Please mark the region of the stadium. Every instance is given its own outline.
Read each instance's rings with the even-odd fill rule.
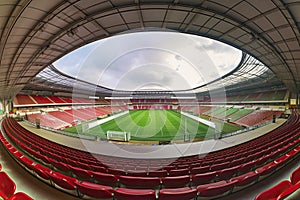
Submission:
[[[300,0],[229,0],[225,1],[203,0],[121,0],[52,0],[10,0],[0,2],[1,39],[0,44],[0,110],[1,114],[0,147],[0,199],[9,200],[54,199],[72,200],[81,199],[137,200],[144,199],[150,200],[251,199],[259,200],[278,199],[300,199],[300,176],[299,157],[300,131],[299,100],[300,76],[298,68],[300,64]]]

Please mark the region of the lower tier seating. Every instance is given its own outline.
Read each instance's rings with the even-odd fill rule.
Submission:
[[[9,176],[6,172],[2,171],[2,166],[0,163],[0,199],[7,200],[33,200],[32,198],[25,193],[23,192],[16,192],[16,187],[17,187],[15,183]],[[5,143],[6,140],[4,139],[2,135],[0,135],[0,137],[2,144]]]
[[[242,189],[253,184],[276,171],[297,157],[300,152],[300,121],[298,113],[294,113],[282,126],[258,138],[233,147],[203,155],[198,155],[178,158],[177,160],[159,159],[130,159],[111,157],[91,153],[67,147],[45,139],[23,128],[13,118],[5,118],[2,123],[7,140],[2,136],[2,143],[13,158],[22,166],[38,178],[54,187],[65,191],[82,198],[91,197],[110,199],[209,199],[223,196]]]
[[[290,180],[285,180],[266,190],[256,196],[255,200],[263,200],[282,199],[292,199],[297,200],[295,199],[300,199],[300,167],[298,167],[290,176]],[[300,149],[300,147],[297,148]]]

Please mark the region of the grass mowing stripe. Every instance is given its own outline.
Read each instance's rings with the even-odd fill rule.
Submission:
[[[89,134],[98,135],[102,137],[106,137],[105,135],[106,131],[110,130],[131,132],[132,138],[134,140],[164,141],[169,141],[175,139],[183,139],[184,134],[186,130],[192,135],[198,137],[204,138],[208,128],[207,126],[200,123],[187,117],[186,117],[175,111],[165,110],[139,110],[135,111],[129,111],[129,114],[120,117],[100,125],[89,130]]]

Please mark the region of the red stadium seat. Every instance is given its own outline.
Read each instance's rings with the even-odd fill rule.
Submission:
[[[156,171],[149,171],[148,176],[155,177],[163,177],[167,176],[168,172],[165,170],[160,170]]]
[[[148,175],[148,173],[144,170],[127,170],[127,175],[130,176],[139,176],[143,177]]]
[[[248,172],[248,173],[240,175],[240,176],[235,177],[231,179],[230,178],[230,182],[235,182],[234,189],[234,191],[236,191],[253,184],[258,180],[259,175],[257,173],[253,172]]]
[[[299,167],[295,170],[294,170],[290,176],[291,183],[294,185],[295,185],[300,182],[300,167]]]
[[[205,199],[209,197],[217,197],[222,196],[231,192],[234,186],[235,182],[232,182],[221,181],[217,182],[203,185],[199,185],[197,188],[198,192],[199,192],[198,197],[203,198],[201,199],[205,198]]]
[[[190,173],[193,174],[198,174],[205,173],[210,171],[210,166],[205,166],[203,167],[195,167],[191,169]]]
[[[270,163],[265,165],[261,167],[256,169],[255,171],[258,175],[259,173],[260,178],[259,176],[259,179],[265,178],[264,177],[269,175],[270,174],[274,172],[277,166],[274,162],[272,162]]]
[[[33,200],[33,198],[32,198],[26,194],[22,192],[19,192],[15,194],[8,199],[6,200]]]
[[[92,172],[92,174],[94,178],[98,183],[106,185],[113,186],[113,187],[117,186],[118,182],[118,180],[116,176],[112,174],[110,174],[99,172]]]
[[[221,170],[229,166],[230,164],[230,162],[222,162],[224,163],[215,164],[211,166],[210,170],[213,171]]]
[[[210,172],[199,174],[197,174],[191,175],[192,181],[192,185],[198,186],[196,185],[204,184],[208,183],[213,182],[217,174],[217,173],[215,170],[214,172]]]
[[[293,185],[291,186],[282,192],[277,198],[278,199],[283,200],[281,199],[292,200],[296,200],[300,199],[300,182],[297,183],[299,184]]]
[[[158,177],[144,177],[126,176],[120,176],[119,179],[120,184],[127,186],[125,187],[142,188],[158,188],[160,185],[160,178]]]
[[[75,167],[74,167],[70,165],[71,166],[69,166],[73,174],[77,177],[82,180],[90,180],[91,178],[91,172],[87,170]]]
[[[50,174],[52,182],[57,185],[63,189],[70,190],[76,190],[76,184],[78,181],[78,180],[72,177],[67,176],[62,174],[58,172],[52,172],[54,173]]]
[[[195,198],[197,195],[197,189],[192,189],[188,187],[183,187],[185,188],[179,188],[161,189],[159,192],[159,200],[186,200],[195,199]]]
[[[292,184],[287,180],[281,182],[269,189],[262,192],[255,197],[255,200],[270,200],[277,199],[283,191],[287,190],[288,188],[292,186]]]
[[[70,170],[70,169],[69,165],[66,164],[62,162],[57,161],[53,159],[49,158],[49,160],[51,164],[55,169],[65,172],[69,172]]]
[[[26,167],[28,169],[33,171],[35,166],[35,163],[30,159],[28,157],[22,156],[20,159],[22,165]]]
[[[52,170],[40,164],[36,164],[34,167],[34,172],[40,177],[45,180],[50,180],[51,178],[50,174],[52,173]]]
[[[13,180],[4,172],[0,172],[0,197],[2,197],[4,199],[10,198],[14,193],[16,189],[16,186]]]
[[[104,166],[99,166],[91,165],[91,170],[95,172],[98,172],[107,173],[107,168],[103,167]]]
[[[228,180],[234,176],[238,171],[238,169],[241,167],[239,166],[233,166],[235,167],[227,168],[226,168],[222,170],[218,171],[218,180]]]
[[[251,171],[253,167],[257,164],[256,163],[255,161],[252,161],[245,163],[241,165],[240,164],[239,171],[241,173],[246,173]]]
[[[105,199],[111,199],[113,195],[112,192],[113,192],[113,188],[109,186],[107,186],[101,185],[86,181],[81,181],[83,182],[77,182],[75,183],[80,193],[80,196],[85,195],[86,195],[90,197]]]
[[[114,191],[114,196],[116,200],[156,200],[156,198],[155,191],[151,189],[133,189],[123,188],[119,188],[115,190]]]
[[[126,175],[126,171],[125,171],[121,169],[108,168],[107,171],[107,173],[117,175]]]
[[[181,176],[167,177],[162,178],[162,186],[167,188],[170,187],[182,187],[188,185],[190,181],[190,176],[186,175],[185,176]]]
[[[286,163],[289,158],[289,156],[285,154],[286,155],[283,155],[275,160],[274,162],[277,166],[277,168],[279,168],[285,165],[286,165]]]
[[[169,171],[169,176],[179,176],[188,175],[189,173],[189,169],[185,168],[187,169],[174,169]]]
[[[269,157],[267,156],[263,156],[253,161],[256,163],[254,163],[256,168],[262,166],[268,161]]]

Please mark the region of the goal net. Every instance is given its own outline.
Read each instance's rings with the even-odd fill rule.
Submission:
[[[129,133],[125,132],[117,131],[113,131],[109,130],[108,132],[107,130],[107,139],[110,140],[125,141],[126,141],[126,142],[130,140],[130,131]]]

